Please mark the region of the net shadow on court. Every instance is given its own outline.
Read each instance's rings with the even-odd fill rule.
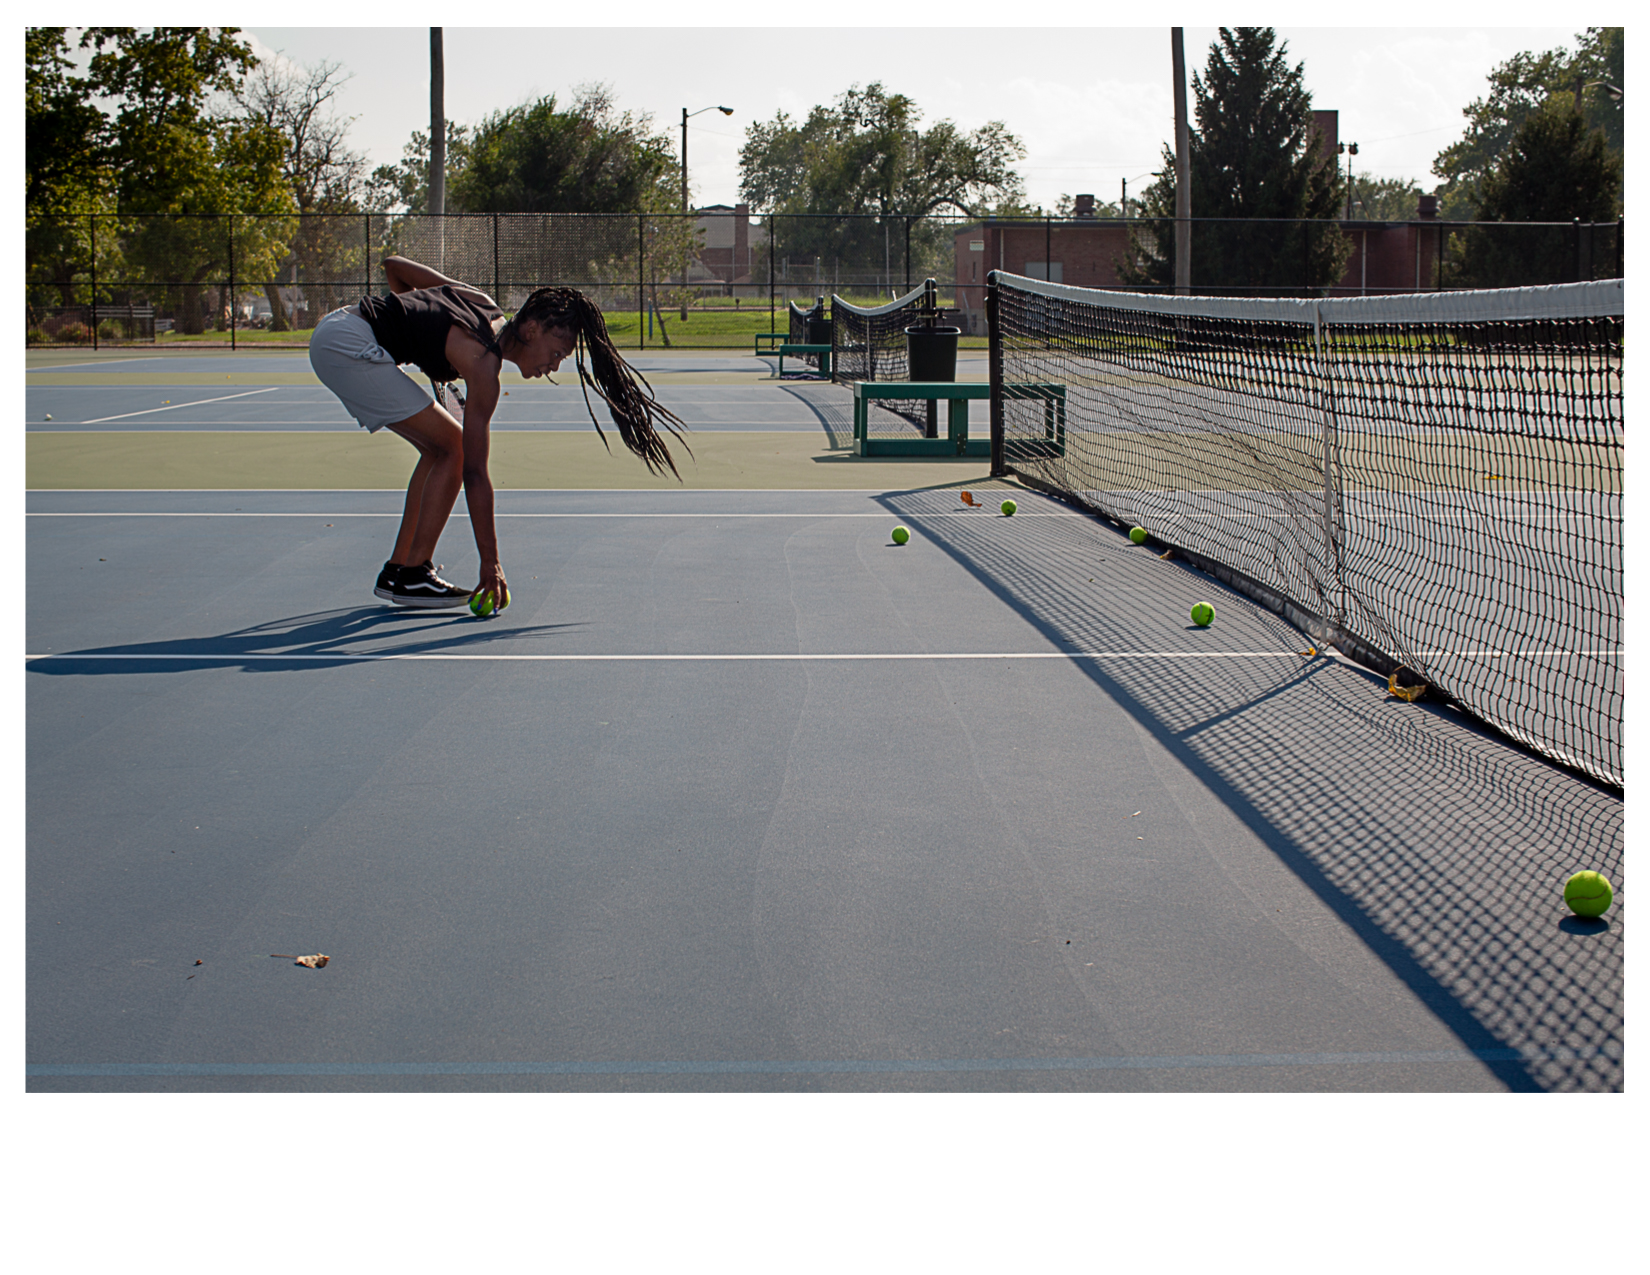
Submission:
[[[1515,1090],[1612,1090],[1623,1086],[1623,937],[1619,905],[1608,924],[1576,924],[1559,901],[1564,878],[1585,866],[1621,882],[1624,807],[1620,796],[1502,742],[1450,708],[1388,698],[1384,680],[1321,653],[1309,656],[1306,636],[1222,585],[1083,516],[1002,519],[982,510],[962,517],[949,491],[930,489],[884,496],[884,506],[1060,647],[1079,652],[1181,650],[1189,641],[1211,652],[1231,648],[1221,622],[1201,633],[1188,626],[1188,598],[1208,599],[1252,640],[1257,624],[1282,651],[1301,650],[1299,659],[1079,659],[1076,664],[1250,828],[1502,1081]],[[1097,769],[1104,766],[1105,740],[1072,741],[1094,750]]]

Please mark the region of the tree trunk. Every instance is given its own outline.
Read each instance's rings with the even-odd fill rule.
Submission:
[[[174,330],[180,334],[191,335],[199,335],[203,332],[201,293],[201,287],[197,284],[183,284],[177,290],[177,298],[174,308]]]
[[[291,321],[277,284],[266,283],[263,288],[271,308],[270,330],[274,332],[283,332],[291,330]]]

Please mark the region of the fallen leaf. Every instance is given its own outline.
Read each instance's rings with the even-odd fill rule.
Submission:
[[[203,960],[197,960],[193,963],[197,966],[203,965]]]
[[[325,967],[331,958],[324,954],[317,954],[305,956],[295,956],[288,954],[271,954],[272,959],[292,959],[295,964],[309,968],[318,969]]]

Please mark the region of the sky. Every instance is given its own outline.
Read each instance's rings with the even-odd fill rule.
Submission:
[[[1132,197],[1148,183],[1173,126],[1169,27],[991,27],[939,30],[887,27],[633,27],[443,28],[447,117],[471,125],[493,112],[552,94],[565,102],[582,82],[608,83],[620,108],[649,115],[679,151],[681,111],[730,105],[733,117],[711,109],[689,121],[688,164],[694,204],[738,202],[738,153],[746,127],[783,111],[796,120],[856,84],[877,81],[916,100],[927,124],[948,117],[966,130],[1000,119],[1026,144],[1020,171],[1031,203],[1051,208],[1062,194],[1088,193],[1115,202],[1126,180]],[[1302,63],[1315,108],[1338,110],[1341,141],[1359,143],[1354,173],[1435,183],[1429,167],[1438,152],[1462,134],[1463,108],[1486,92],[1489,70],[1518,51],[1574,46],[1581,22],[1566,27],[1335,27],[1278,25],[1292,63]],[[262,55],[278,54],[304,66],[335,61],[351,76],[338,95],[338,113],[353,117],[349,141],[374,164],[395,162],[414,129],[428,129],[429,28],[248,27],[242,31]],[[1202,68],[1217,33],[1215,26],[1185,28],[1188,74]]]

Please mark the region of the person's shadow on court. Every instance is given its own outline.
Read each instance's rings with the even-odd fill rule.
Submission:
[[[477,654],[501,640],[519,641],[584,627],[583,623],[512,625],[507,615],[478,620],[468,612],[375,606],[332,610],[279,619],[217,635],[43,653],[29,658],[28,669],[37,673],[84,675],[105,673],[172,672],[229,667],[243,659],[243,671],[260,672],[318,669],[378,659],[460,653]]]

